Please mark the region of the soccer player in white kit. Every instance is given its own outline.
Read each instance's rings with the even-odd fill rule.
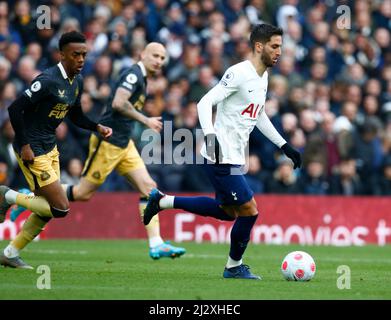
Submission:
[[[203,97],[197,105],[200,123],[205,137],[205,143],[201,150],[201,154],[206,160],[204,167],[216,191],[216,198],[202,197],[183,197],[166,195],[156,189],[151,190],[148,203],[144,213],[144,224],[148,224],[151,218],[161,210],[172,208],[182,209],[203,216],[211,216],[221,220],[235,221],[231,233],[231,239],[229,257],[223,273],[224,278],[254,279],[258,280],[262,278],[251,273],[249,266],[242,263],[242,257],[250,239],[250,234],[258,215],[257,205],[252,192],[240,170],[240,166],[245,164],[245,149],[251,132],[255,126],[293,161],[294,168],[301,167],[301,155],[284,140],[274,127],[265,112],[265,104],[268,81],[267,68],[275,65],[281,54],[282,38],[283,30],[268,24],[259,24],[254,27],[250,36],[252,54],[250,58],[227,69],[220,82]],[[212,109],[213,105],[217,105],[216,123],[212,123]]]

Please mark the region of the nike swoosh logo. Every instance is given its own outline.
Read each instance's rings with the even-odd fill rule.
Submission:
[[[254,89],[252,90],[248,90],[249,93],[254,91]]]

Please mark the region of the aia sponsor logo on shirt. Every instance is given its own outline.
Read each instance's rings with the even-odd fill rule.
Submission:
[[[250,103],[241,113],[241,115],[246,116],[244,115],[251,117],[249,118],[255,119],[257,118],[259,113],[262,108],[260,105],[260,104],[255,105],[254,103]]]

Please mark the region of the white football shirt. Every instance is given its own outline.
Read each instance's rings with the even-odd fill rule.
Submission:
[[[274,127],[265,112],[265,104],[268,81],[268,74],[266,70],[260,77],[250,60],[246,60],[228,68],[219,83],[214,87],[201,99],[197,105],[199,119],[204,135],[215,133],[220,144],[223,156],[221,163],[242,165],[245,164],[245,149],[249,139],[249,135],[255,126],[270,140],[279,147],[285,144],[286,142]],[[217,109],[215,123],[212,122],[212,107],[217,104]],[[204,143],[201,150],[201,155],[208,160],[214,162],[206,155],[206,148]]]

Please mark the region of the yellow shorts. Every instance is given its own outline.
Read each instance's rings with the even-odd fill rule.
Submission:
[[[89,143],[89,154],[82,173],[82,176],[92,183],[99,185],[103,184],[108,175],[115,169],[120,175],[124,175],[131,171],[145,167],[145,165],[135,146],[133,141],[131,140],[126,148],[121,148],[105,141],[98,139],[96,135],[92,134]]]
[[[59,153],[56,146],[55,148],[46,154],[38,156],[34,158],[34,163],[25,165],[19,155],[15,151],[16,158],[29,185],[30,190],[33,191],[39,188],[50,184],[60,179]]]

